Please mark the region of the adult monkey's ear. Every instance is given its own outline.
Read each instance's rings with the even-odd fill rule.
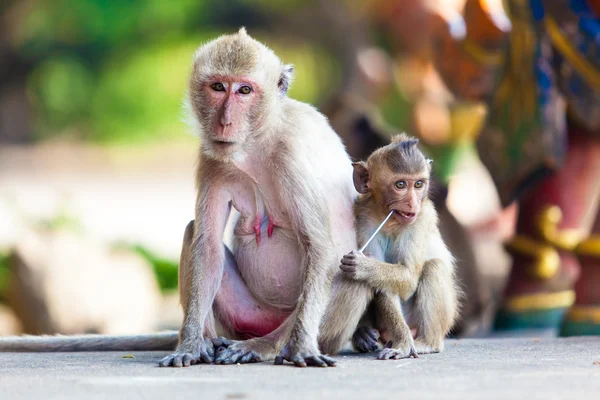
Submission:
[[[361,161],[352,163],[354,169],[353,174],[353,179],[355,188],[359,193],[364,194],[369,193],[369,175],[367,166],[365,162]]]
[[[280,78],[278,82],[278,86],[281,97],[286,95],[292,83],[294,76],[294,67],[290,64],[285,64],[283,68]]]

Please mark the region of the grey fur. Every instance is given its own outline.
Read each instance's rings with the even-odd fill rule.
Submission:
[[[176,345],[178,340],[178,336],[177,332],[166,332],[153,334],[133,336],[99,335],[74,335],[70,336],[56,335],[52,336],[48,335],[36,336],[16,336],[0,337],[0,352],[69,352],[92,351],[147,351],[172,350]]]

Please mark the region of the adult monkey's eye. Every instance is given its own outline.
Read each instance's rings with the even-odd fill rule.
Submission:
[[[238,91],[239,93],[244,94],[248,94],[253,90],[248,86],[242,86]]]
[[[395,183],[395,187],[398,189],[405,189],[406,187],[406,182],[404,181],[399,181]]]
[[[415,182],[414,187],[417,188],[422,188],[424,184],[425,183],[421,180],[419,180]]]
[[[219,82],[218,82],[211,85],[211,88],[216,91],[225,91],[225,88],[223,84]]]

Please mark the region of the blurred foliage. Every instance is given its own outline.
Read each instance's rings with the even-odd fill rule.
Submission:
[[[63,208],[48,218],[39,218],[35,219],[27,218],[30,226],[47,231],[55,231],[62,230],[77,233],[83,233],[84,229],[79,219],[72,214],[67,208]]]
[[[132,245],[132,249],[152,265],[160,290],[164,292],[167,291],[176,290],[178,285],[178,262],[160,257],[150,250],[142,245]]]
[[[162,0],[27,0],[12,3],[18,23],[11,24],[11,36],[16,52],[29,68],[26,79],[27,93],[33,108],[35,136],[42,139],[58,135],[106,143],[136,143],[149,139],[171,139],[183,136],[187,129],[181,121],[182,113],[181,103],[184,93],[194,50],[203,43],[223,33],[235,31],[242,25],[247,26],[252,35],[265,42],[296,68],[296,81],[290,92],[291,96],[314,104],[324,100],[335,89],[339,68],[329,53],[317,44],[296,39],[268,36],[269,19],[274,13],[289,12],[307,3],[299,0],[282,2],[273,0],[233,0],[225,2],[218,0],[180,0],[171,2]]]
[[[291,12],[306,6],[306,4],[311,2],[311,0],[287,0],[283,1],[279,0],[246,0],[242,2],[250,6],[258,6],[266,8],[274,11]]]

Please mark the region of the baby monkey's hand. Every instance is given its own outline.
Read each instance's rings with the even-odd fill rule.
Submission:
[[[342,257],[340,268],[346,278],[357,280],[368,280],[373,274],[374,264],[371,259],[360,252],[356,251],[352,251]]]

